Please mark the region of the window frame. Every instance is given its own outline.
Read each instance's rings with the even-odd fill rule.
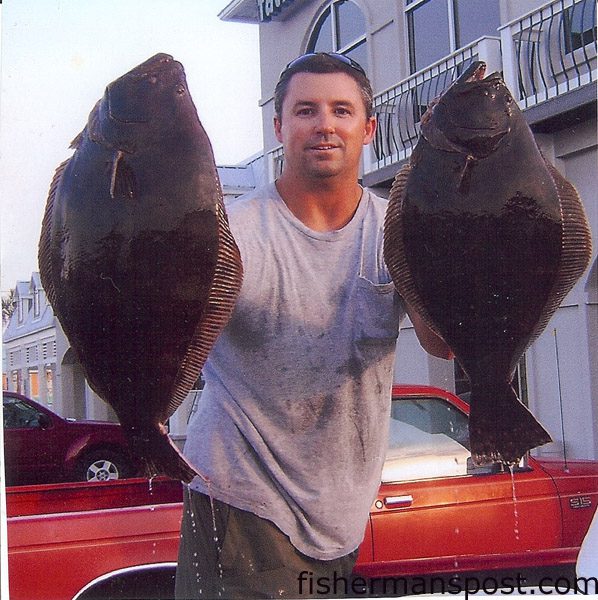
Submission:
[[[316,29],[319,33],[324,20],[325,20],[329,14],[330,20],[332,47],[333,48],[327,51],[345,55],[362,45],[366,45],[368,41],[368,32],[366,15],[361,6],[353,0],[329,0],[321,9],[310,30],[306,47],[306,53],[314,52],[319,36],[315,36]],[[344,3],[349,2],[359,9],[364,18],[364,33],[343,46],[339,45],[337,20],[338,14],[336,6]],[[367,65],[362,65],[367,72]]]
[[[468,45],[470,42],[464,43],[459,40],[458,21],[458,13],[456,4],[456,0],[407,0],[404,7],[405,29],[407,33],[407,44],[409,55],[409,64],[411,73],[415,73],[430,66],[424,65],[417,66],[416,62],[415,47],[413,31],[413,13],[424,5],[433,2],[440,3],[445,2],[447,9],[449,48],[449,55],[455,52],[461,48]],[[500,0],[494,0],[498,3]]]

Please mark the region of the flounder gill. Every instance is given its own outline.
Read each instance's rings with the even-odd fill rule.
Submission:
[[[189,482],[197,473],[168,438],[165,423],[193,386],[215,340],[231,314],[242,280],[242,260],[229,228],[210,142],[201,124],[188,90],[183,66],[167,54],[157,54],[108,85],[102,99],[96,104],[82,133],[73,141],[74,155],[58,167],[50,188],[39,247],[39,266],[43,287],[93,390],[112,406],[130,441],[131,450],[148,476],[162,473]]]
[[[476,61],[430,107],[422,119],[421,135],[408,164],[397,174],[391,190],[385,226],[385,259],[399,293],[449,345],[471,382],[470,440],[473,459],[478,465],[496,460],[515,464],[527,450],[551,441],[549,435],[516,396],[511,384],[518,362],[529,345],[541,334],[557,307],[585,269],[591,257],[590,230],[577,191],[541,156],[531,131],[499,74],[485,76],[485,63]]]

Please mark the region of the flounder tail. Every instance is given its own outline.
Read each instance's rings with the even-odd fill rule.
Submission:
[[[169,437],[165,427],[159,424],[150,426],[142,429],[138,427],[125,428],[128,437],[131,453],[139,461],[141,474],[149,478],[162,474],[174,479],[189,483],[197,476],[207,481],[206,477],[199,473],[186,459]]]
[[[472,388],[470,402],[471,407],[469,425],[472,459],[475,465],[482,465],[494,462],[502,462],[508,465],[517,464],[527,451],[552,441],[551,437],[533,415],[520,401],[510,384],[499,388]]]

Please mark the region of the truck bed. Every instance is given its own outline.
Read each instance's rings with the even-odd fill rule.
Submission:
[[[67,483],[7,488],[9,587],[11,600],[70,600],[88,584],[111,573],[143,565],[176,561],[178,547],[183,491],[181,483],[164,478],[156,478],[151,483],[146,479],[133,479],[94,484],[82,483]]]

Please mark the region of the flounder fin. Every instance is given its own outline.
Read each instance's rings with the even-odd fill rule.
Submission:
[[[40,239],[38,249],[38,261],[42,286],[51,305],[55,308],[57,297],[56,290],[54,286],[52,251],[52,240],[54,209],[57,190],[63,175],[65,169],[70,159],[67,159],[58,166],[51,182],[42,223]]]
[[[520,402],[511,386],[507,384],[501,387],[471,387],[469,427],[472,460],[477,466],[497,462],[502,462],[508,465],[517,464],[527,451],[552,441],[551,436],[524,405]]]
[[[561,255],[558,273],[554,284],[541,317],[533,331],[528,346],[539,336],[546,327],[552,315],[586,269],[591,259],[592,251],[592,245],[591,232],[583,204],[575,187],[561,175],[559,171],[545,159],[546,165],[555,185],[559,200],[562,226]]]
[[[421,135],[433,148],[450,152],[463,152],[463,149],[458,146],[446,137],[445,133],[438,127],[432,119],[433,113],[440,100],[441,96],[438,96],[431,101],[421,118]]]
[[[157,425],[143,430],[136,428],[125,428],[132,456],[136,457],[140,463],[140,469],[143,475],[149,478],[162,474],[177,480],[189,483],[197,476],[209,483],[206,477],[200,474],[186,459],[170,439],[165,428]]]
[[[404,231],[402,214],[407,185],[411,170],[411,165],[406,163],[396,175],[391,188],[384,223],[384,241],[383,245],[384,259],[396,289],[403,299],[416,310],[428,327],[440,335],[432,319],[422,303],[413,280],[409,266],[405,257],[404,244]]]
[[[78,149],[87,133],[87,128],[84,128],[71,142],[69,146],[70,149]]]
[[[69,148],[74,149],[78,148],[86,137],[94,141],[99,141],[96,139],[99,135],[100,126],[99,121],[99,113],[101,101],[100,99],[94,107],[89,115],[87,124],[84,128],[72,141]]]
[[[242,284],[243,268],[240,253],[230,229],[223,202],[221,197],[217,205],[217,212],[219,227],[219,241],[217,261],[213,281],[204,312],[187,350],[175,379],[166,412],[162,417],[162,422],[169,418],[183,401],[199,376],[208,355],[218,336],[230,318]]]
[[[131,199],[137,196],[136,185],[136,179],[133,171],[124,156],[124,152],[119,150],[115,154],[113,160],[110,181],[110,194],[111,198],[120,197],[127,199]]]

